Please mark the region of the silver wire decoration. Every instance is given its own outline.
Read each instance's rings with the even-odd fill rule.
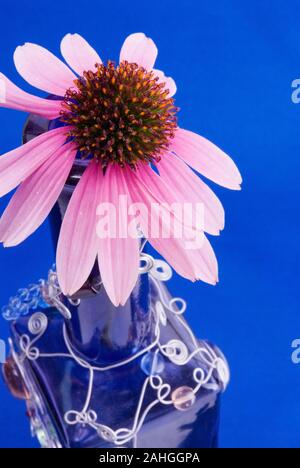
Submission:
[[[137,404],[132,426],[116,429],[103,424],[99,420],[98,416],[91,406],[95,372],[103,372],[126,365],[142,356],[151,350],[156,356],[160,354],[177,366],[183,366],[189,363],[197,354],[207,366],[206,370],[196,366],[193,372],[193,378],[194,386],[191,390],[194,398],[201,388],[217,391],[220,387],[212,380],[212,376],[215,371],[224,391],[230,379],[229,370],[225,359],[217,355],[215,351],[211,346],[204,342],[200,345],[189,326],[182,317],[187,307],[186,303],[182,298],[176,297],[171,299],[167,298],[161,283],[169,280],[172,276],[172,269],[165,261],[156,259],[149,255],[141,252],[140,274],[149,274],[149,278],[156,289],[158,294],[154,312],[155,322],[154,341],[146,348],[127,359],[104,367],[94,366],[76,354],[69,341],[65,325],[63,327],[63,338],[68,353],[42,353],[37,346],[39,340],[44,334],[48,326],[48,320],[46,315],[40,311],[33,314],[28,321],[28,334],[21,335],[19,343],[21,354],[17,353],[12,346],[12,354],[18,366],[22,367],[25,359],[32,361],[42,358],[71,358],[80,366],[88,371],[89,375],[85,402],[81,410],[70,408],[64,415],[64,422],[69,425],[85,424],[93,428],[102,439],[116,446],[123,446],[132,440],[135,447],[137,443],[137,436],[149,412],[158,404],[167,405],[174,405],[172,388],[159,374],[151,373],[145,378]],[[71,315],[70,311],[60,300],[61,293],[54,268],[51,268],[47,281],[42,280],[36,285],[31,285],[28,289],[20,290],[18,296],[10,299],[9,305],[2,309],[3,316],[8,320],[14,320],[19,316],[28,313],[32,303],[34,311],[41,304],[49,304],[56,307],[65,319],[69,319]],[[168,316],[167,312],[174,314],[189,334],[193,349],[190,353],[184,342],[177,339],[173,339],[163,344],[161,340],[161,327],[167,326]],[[155,392],[156,398],[143,409],[144,398],[149,387]],[[24,298],[26,307],[22,306]]]

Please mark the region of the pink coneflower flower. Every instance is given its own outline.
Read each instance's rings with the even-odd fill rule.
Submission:
[[[20,147],[0,157],[0,197],[19,186],[0,220],[0,239],[7,247],[19,244],[39,227],[52,209],[66,182],[76,155],[86,159],[87,167],[71,198],[61,229],[57,252],[57,270],[62,292],[70,296],[77,292],[87,279],[97,258],[103,284],[112,302],[117,306],[126,302],[138,278],[139,260],[139,240],[132,236],[109,238],[99,238],[96,231],[97,209],[101,203],[108,202],[118,207],[118,196],[126,195],[129,203],[141,203],[150,208],[151,203],[202,202],[205,208],[204,231],[217,236],[224,226],[224,213],[221,203],[208,186],[194,173],[192,169],[224,187],[239,190],[241,181],[239,171],[231,159],[211,142],[196,134],[178,127],[173,97],[176,91],[175,81],[154,68],[157,52],[154,42],[141,33],[129,35],[122,46],[119,66],[110,61],[105,65],[92,47],[78,34],[66,34],[61,43],[61,52],[69,67],[47,50],[37,45],[28,43],[15,49],[14,60],[17,70],[28,83],[48,93],[58,96],[60,100],[52,100],[36,97],[21,90],[0,73],[0,105],[40,115],[49,119],[60,119],[64,125],[41,135]],[[206,236],[201,248],[188,250],[183,239],[174,237],[152,237],[149,233],[148,240],[179,274],[193,281],[200,279],[213,285],[218,281],[217,260]],[[123,205],[118,214],[119,222],[127,220],[128,212]],[[147,220],[140,219],[141,228],[147,230]],[[196,226],[183,226],[183,230],[196,229]]]

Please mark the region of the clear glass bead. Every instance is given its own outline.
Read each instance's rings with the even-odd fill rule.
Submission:
[[[30,395],[28,390],[17,366],[13,358],[10,355],[4,364],[3,369],[3,373],[4,379],[10,391],[14,397],[25,400],[29,399]]]
[[[196,399],[194,392],[192,388],[187,386],[182,386],[173,391],[172,396],[173,405],[177,410],[184,411],[188,410],[195,403]]]
[[[148,352],[143,357],[141,363],[141,367],[142,369],[146,375],[156,375],[162,373],[164,369],[164,360],[160,353]]]

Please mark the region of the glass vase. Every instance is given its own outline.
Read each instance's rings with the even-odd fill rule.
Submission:
[[[183,316],[187,305],[183,299],[171,297],[165,284],[172,277],[172,270],[166,262],[154,259],[144,247],[141,251],[139,280],[125,306],[114,308],[101,284],[101,278],[96,263],[87,281],[76,295],[68,299],[61,293],[54,266],[49,272],[48,278],[21,290],[3,309],[4,318],[11,321],[10,355],[4,366],[4,376],[13,395],[26,401],[32,431],[43,447],[85,448],[116,447],[171,448],[217,448],[218,438],[220,395],[229,381],[229,372],[226,360],[218,348],[206,341],[196,339]],[[84,169],[85,162],[76,160],[64,189],[50,216],[54,245],[56,245],[62,220],[72,193]],[[23,141],[27,141],[57,124],[31,114],[25,126]]]

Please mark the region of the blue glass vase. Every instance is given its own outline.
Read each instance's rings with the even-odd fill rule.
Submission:
[[[218,436],[220,395],[228,383],[229,373],[226,361],[220,350],[208,342],[196,339],[183,317],[186,305],[182,299],[171,297],[165,285],[172,274],[171,268],[163,261],[153,259],[144,248],[141,257],[139,280],[125,306],[116,308],[111,303],[101,283],[99,271],[96,264],[87,281],[74,297],[68,298],[61,294],[54,268],[50,270],[48,278],[20,291],[3,310],[4,317],[11,321],[11,353],[4,367],[4,375],[13,395],[26,401],[32,432],[44,447],[88,448],[113,447],[170,448],[217,448]],[[84,163],[77,159],[70,174],[66,185],[50,217],[53,239],[56,244],[61,223],[71,195],[84,169]],[[24,130],[24,142],[58,124],[30,115]]]

